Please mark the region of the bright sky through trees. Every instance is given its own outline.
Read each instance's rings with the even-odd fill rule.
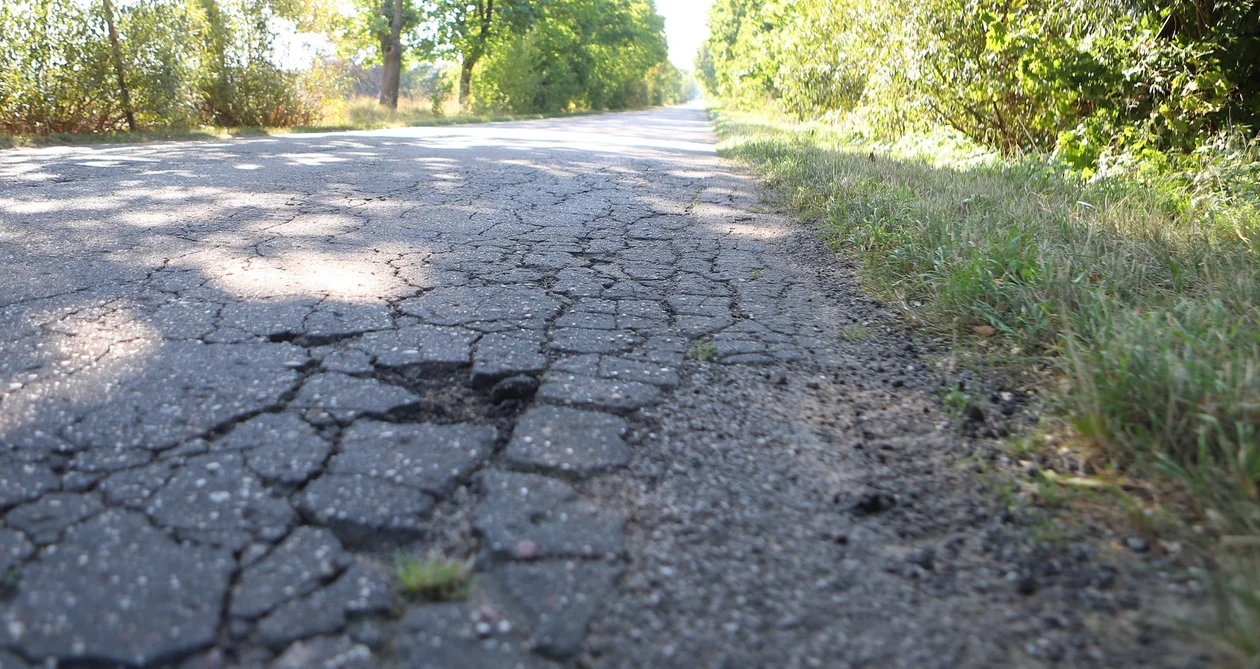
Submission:
[[[676,67],[689,71],[694,69],[694,58],[700,46],[708,35],[707,14],[713,0],[657,0],[656,4],[657,12],[665,18],[667,39],[669,47],[669,57]]]

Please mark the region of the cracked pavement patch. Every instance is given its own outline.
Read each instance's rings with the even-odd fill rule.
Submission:
[[[848,268],[803,227],[760,208],[757,184],[717,157],[704,111],[695,106],[518,123],[0,152],[0,666],[240,667],[705,667],[1200,666],[1203,660],[1153,621],[1185,599],[1186,579],[1153,558],[1109,554],[1086,542],[1063,548],[1041,546],[960,468],[967,446],[945,426],[933,395],[939,383],[891,312],[861,295]],[[429,603],[396,597],[391,569],[398,551],[470,560],[474,573],[466,601]],[[840,333],[859,322],[873,336],[849,342]],[[687,359],[698,341],[712,351],[705,361]]]

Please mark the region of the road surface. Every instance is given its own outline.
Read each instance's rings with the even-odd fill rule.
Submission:
[[[895,315],[862,295],[845,267],[805,228],[767,210],[754,182],[719,157],[703,109],[691,107],[530,122],[140,145],[51,148],[0,152],[0,574],[0,665],[231,667],[908,667],[1171,664],[1146,615],[1178,582],[1149,587],[1085,543],[1062,551],[1029,541],[992,494],[959,466],[966,448],[937,409],[933,347],[898,328]],[[397,592],[393,566],[398,551],[472,560],[475,579],[463,600],[429,603]]]

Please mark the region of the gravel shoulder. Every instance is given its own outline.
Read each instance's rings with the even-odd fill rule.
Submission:
[[[634,559],[623,583],[594,627],[586,660],[593,666],[817,667],[1206,666],[1212,661],[1184,632],[1183,622],[1198,614],[1194,587],[1176,561],[1132,553],[1115,535],[1083,537],[1065,546],[1035,539],[1047,516],[1012,511],[971,463],[1001,452],[994,442],[963,438],[962,433],[993,432],[942,413],[941,387],[955,380],[931,365],[948,346],[916,334],[856,286],[855,272],[808,229],[785,216],[761,213],[746,223],[771,240],[759,256],[769,271],[793,277],[809,300],[812,355],[791,364],[764,368],[689,363],[671,400],[643,411],[633,439],[637,456],[612,493],[630,518],[628,540]],[[744,210],[768,206],[751,183],[740,195]],[[986,426],[1004,428],[1001,407],[990,406]],[[867,337],[857,341],[844,335],[857,325]]]

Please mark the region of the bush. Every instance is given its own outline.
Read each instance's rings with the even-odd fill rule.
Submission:
[[[1260,118],[1260,24],[1253,2],[1196,3],[1190,0],[1108,0],[1086,3],[1076,0],[971,0],[780,2],[717,0],[710,15],[712,33],[697,63],[709,91],[740,107],[769,101],[798,118],[856,114],[885,137],[944,124],[983,144],[1013,154],[1029,150],[1055,151],[1066,164],[1088,173],[1108,151],[1191,150],[1230,128],[1252,128]]]
[[[242,0],[199,0],[193,4],[168,0],[141,0],[133,3],[116,3],[115,12],[128,88],[139,125],[149,128],[181,128],[203,124],[230,126],[291,126],[315,121],[326,98],[339,92],[325,67],[290,73],[272,63],[270,5]],[[99,3],[84,4],[70,0],[16,0],[0,7],[0,98],[0,131],[9,134],[89,133],[117,131],[126,128],[114,64]]]
[[[10,134],[45,134],[57,132],[101,132],[119,129],[123,124],[122,111],[114,100],[116,83],[113,74],[103,20],[94,9],[90,11],[70,0],[17,0],[0,6],[0,70],[0,131]]]

